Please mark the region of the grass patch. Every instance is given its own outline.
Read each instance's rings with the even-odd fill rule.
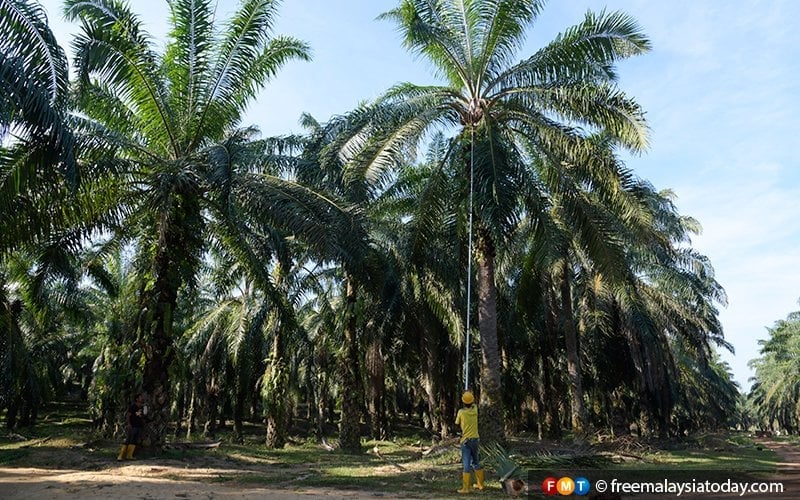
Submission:
[[[712,470],[730,470],[772,472],[776,470],[780,457],[773,451],[754,441],[752,437],[741,433],[723,434],[704,435],[681,442],[676,446],[662,448],[655,452],[646,454],[647,462],[642,464],[634,464],[638,468],[646,468],[671,467],[685,469]]]
[[[0,448],[0,464],[4,465],[13,463],[19,460],[24,458],[30,454],[30,450],[18,449],[8,449]]]

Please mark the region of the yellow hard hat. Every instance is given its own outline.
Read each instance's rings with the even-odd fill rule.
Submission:
[[[464,404],[469,405],[474,403],[474,396],[472,392],[468,390],[464,392],[461,399]]]

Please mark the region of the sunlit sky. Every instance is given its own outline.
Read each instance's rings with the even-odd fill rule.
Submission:
[[[758,354],[757,340],[767,337],[767,328],[800,308],[800,166],[798,158],[800,103],[800,36],[796,21],[800,16],[800,2],[789,0],[669,0],[564,0],[549,2],[529,33],[526,48],[519,53],[519,60],[529,56],[564,29],[581,21],[586,10],[622,10],[635,18],[652,41],[653,49],[649,54],[625,61],[619,67],[620,87],[644,106],[652,132],[651,148],[645,155],[628,159],[628,166],[659,189],[673,189],[680,212],[698,219],[705,231],[691,242],[696,249],[710,258],[718,279],[728,294],[729,303],[720,313],[726,337],[735,347],[736,355],[722,353],[739,383],[747,390],[752,374],[746,362]],[[374,18],[398,4],[395,0],[285,0],[282,5],[275,32],[306,40],[313,49],[313,62],[290,62],[271,82],[248,112],[243,125],[256,124],[265,136],[302,132],[297,119],[306,111],[321,121],[354,108],[360,101],[372,99],[397,82],[432,83],[437,81],[425,62],[406,53],[392,24]],[[167,28],[168,10],[166,0],[138,0],[131,3],[158,44],[162,45]],[[43,0],[51,25],[61,45],[67,47],[77,27],[62,21],[60,0]],[[224,18],[239,2],[219,0],[217,18]]]

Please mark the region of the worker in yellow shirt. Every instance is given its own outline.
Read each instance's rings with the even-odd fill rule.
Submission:
[[[476,488],[480,490],[484,489],[484,472],[480,465],[478,450],[479,443],[478,422],[478,413],[473,393],[467,389],[462,396],[462,401],[465,406],[458,411],[455,423],[461,428],[461,449],[463,470],[462,475],[462,488],[457,491],[463,494],[471,492],[471,474],[474,470],[477,482]]]

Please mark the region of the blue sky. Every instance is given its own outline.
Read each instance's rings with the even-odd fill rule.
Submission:
[[[749,388],[747,361],[758,354],[757,340],[767,337],[767,328],[800,306],[800,180],[798,78],[800,74],[800,35],[795,21],[800,17],[800,3],[792,0],[747,1],[673,0],[668,2],[645,0],[573,0],[549,2],[528,35],[528,45],[518,56],[525,58],[567,27],[579,22],[587,10],[621,10],[633,16],[652,40],[653,52],[624,62],[619,66],[620,87],[638,100],[646,111],[652,133],[651,149],[642,156],[628,159],[628,166],[659,189],[673,189],[680,212],[699,220],[705,231],[693,240],[693,246],[711,259],[718,280],[728,292],[729,304],[720,314],[727,338],[736,348],[736,356],[722,353],[743,388]],[[399,82],[431,83],[436,81],[425,62],[413,58],[402,47],[393,25],[374,18],[397,5],[395,0],[285,0],[275,31],[305,40],[313,48],[313,63],[290,62],[266,89],[249,111],[244,124],[256,124],[266,136],[302,131],[297,124],[300,114],[307,111],[321,121],[344,112]],[[139,0],[132,3],[155,39],[163,40],[168,12],[165,1]],[[75,28],[62,22],[60,0],[43,1],[59,41],[66,47]],[[218,10],[222,17],[239,2],[220,0]]]

